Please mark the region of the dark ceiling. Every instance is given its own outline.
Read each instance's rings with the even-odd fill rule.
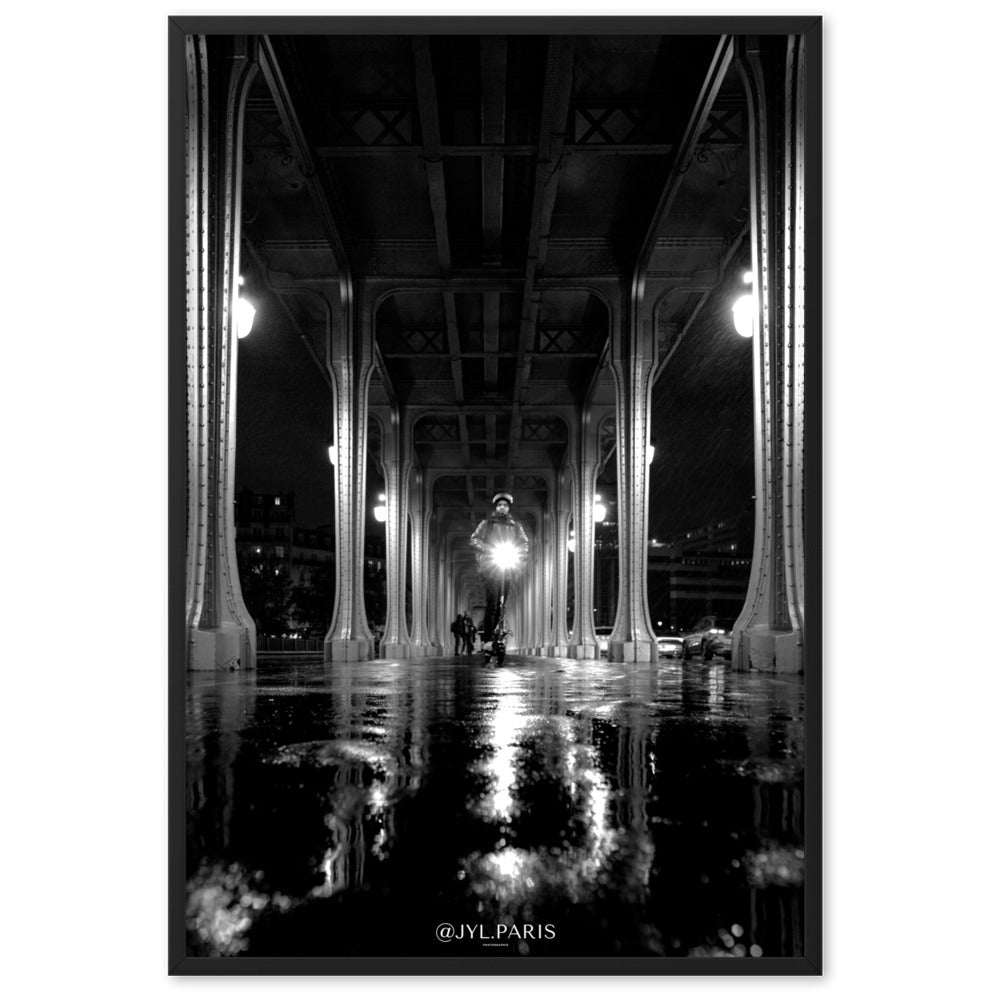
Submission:
[[[711,322],[745,252],[748,199],[745,98],[734,68],[730,67],[682,165],[676,158],[721,50],[718,36],[337,36],[272,36],[261,40],[262,66],[247,105],[244,174],[245,267],[256,268],[304,344],[320,359],[324,318],[309,297],[289,290],[291,284],[349,269],[352,281],[389,288],[374,317],[380,368],[369,394],[375,408],[394,401],[420,415],[414,428],[415,455],[434,480],[434,505],[459,532],[484,510],[494,489],[518,487],[523,506],[542,500],[566,447],[572,411],[588,396],[614,401],[607,363],[609,314],[594,285],[630,276],[651,233],[649,274],[670,288],[656,314],[660,343],[672,354],[654,392],[654,431],[664,442],[654,465],[653,497],[671,494],[654,474],[678,475],[677,457],[696,429],[732,400],[745,400],[750,352]],[[715,448],[711,460],[741,467],[718,488],[740,494],[723,502],[739,510],[752,483],[749,448],[739,461]],[[736,450],[749,441],[749,406],[742,426],[727,433]],[[659,211],[668,181],[675,186],[668,213]],[[700,336],[719,340],[706,354],[697,345]],[[654,508],[650,533],[664,532]]]

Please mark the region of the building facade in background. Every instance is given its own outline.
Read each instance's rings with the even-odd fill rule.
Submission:
[[[743,605],[750,575],[753,535],[753,514],[753,510],[678,534],[668,541],[651,540],[648,555],[648,587],[651,615],[658,632],[689,630],[700,617],[706,614],[717,614],[723,618],[736,619]]]
[[[295,524],[295,493],[256,493],[244,487],[236,501],[237,555],[248,564],[278,561],[283,565],[293,586],[308,584],[310,571],[332,565],[334,558],[334,538],[331,525],[309,528]]]

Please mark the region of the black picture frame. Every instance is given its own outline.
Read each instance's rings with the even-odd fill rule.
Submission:
[[[169,885],[168,966],[170,975],[495,975],[817,975],[822,973],[823,876],[822,761],[823,754],[822,587],[822,23],[821,17],[426,17],[229,17],[175,16],[168,21],[169,232],[168,255],[169,308],[168,625],[169,661],[168,692]],[[409,957],[200,958],[185,954],[185,641],[184,610],[186,467],[185,432],[185,177],[185,83],[184,38],[186,34],[417,34],[518,33],[547,34],[657,33],[802,34],[808,41],[806,170],[810,180],[806,206],[806,249],[810,272],[806,295],[811,351],[806,380],[806,487],[810,512],[806,527],[806,575],[810,638],[805,653],[806,692],[805,835],[810,846],[805,863],[805,946],[802,958],[761,957],[756,959],[611,957],[573,958]]]

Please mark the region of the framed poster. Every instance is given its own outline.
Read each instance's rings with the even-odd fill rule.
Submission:
[[[820,19],[816,18],[190,18],[170,20],[171,973],[816,974],[821,971]]]

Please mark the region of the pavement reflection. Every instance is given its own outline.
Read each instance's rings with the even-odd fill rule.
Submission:
[[[803,680],[732,672],[727,664],[628,664],[510,657],[503,669],[485,670],[458,659],[260,666],[256,674],[190,675],[187,704],[187,837],[189,953],[196,955],[799,955],[803,946]]]

